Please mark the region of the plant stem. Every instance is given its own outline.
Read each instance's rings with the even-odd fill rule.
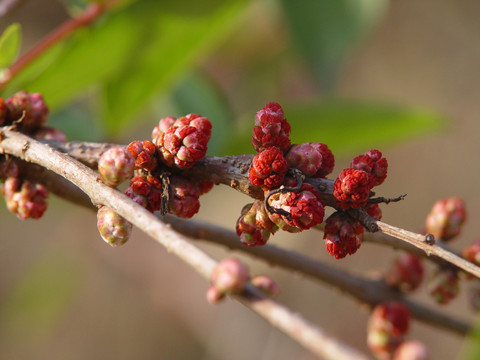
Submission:
[[[183,260],[208,280],[217,262],[201,250],[189,243],[186,237],[178,233],[162,222],[153,214],[127,197],[117,190],[109,187],[103,183],[95,172],[67,155],[62,153],[27,136],[4,127],[1,132],[0,149],[2,153],[13,155],[23,160],[37,164],[60,175],[80,188],[91,200],[94,205],[106,205],[149,235],[169,251]],[[333,360],[366,360],[367,357],[328,335],[322,330],[273,300],[268,298],[257,289],[249,284],[243,293],[234,297],[312,352],[326,359]]]
[[[202,180],[209,180],[217,184],[221,183],[231,187],[253,198],[264,200],[263,191],[258,187],[251,184],[248,178],[248,171],[253,155],[239,155],[241,156],[207,157],[197,162],[194,168],[181,172],[186,176]],[[392,236],[421,250],[428,256],[433,255],[471,274],[480,280],[480,268],[443,247],[427,242],[426,236],[392,226],[372,218],[362,209],[350,209],[349,214],[360,221],[370,232],[380,232]],[[98,160],[101,154],[110,147],[119,145],[95,143],[71,142],[73,143],[45,142],[62,152],[67,153],[88,166],[95,168],[98,164]],[[333,180],[308,178],[304,180],[315,185],[326,205],[336,207],[335,200],[333,196]]]
[[[11,65],[9,69],[5,70],[2,78],[0,82],[0,91],[4,88],[6,84],[12,80],[15,76],[41,55],[54,45],[58,43],[79,28],[89,24],[99,17],[106,10],[107,6],[97,3],[91,3],[79,16],[70,19],[66,21],[58,27],[48,34]]]

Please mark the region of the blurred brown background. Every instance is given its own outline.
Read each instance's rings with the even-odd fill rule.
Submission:
[[[263,359],[313,359],[312,355],[239,304],[229,301],[213,308],[205,300],[207,283],[188,267],[136,229],[125,247],[112,249],[101,241],[96,229],[94,213],[51,198],[49,210],[41,221],[20,222],[2,206],[0,219],[2,232],[0,244],[0,359]],[[480,235],[475,219],[480,212],[477,187],[480,180],[478,121],[480,90],[480,2],[472,0],[391,1],[386,15],[368,38],[362,42],[348,59],[341,73],[338,92],[342,96],[360,99],[378,99],[433,109],[449,118],[446,130],[381,149],[389,161],[389,178],[377,191],[386,197],[409,193],[405,201],[384,207],[384,221],[411,230],[419,230],[433,202],[441,198],[458,195],[466,200],[469,217],[462,236],[451,245],[459,249]],[[235,253],[248,262],[254,273],[267,273],[277,279],[282,289],[280,301],[351,345],[368,353],[365,341],[368,312],[351,299],[317,282],[275,268]],[[243,43],[245,55],[253,56],[266,45],[272,53],[283,46],[281,41],[271,42],[277,24],[266,21],[255,26],[245,26],[240,36],[236,34],[202,65],[209,71],[218,70],[217,80],[226,92],[235,93],[243,60],[229,54],[232,47]],[[366,243],[356,255],[337,262],[325,252],[321,233],[310,231],[299,235],[279,234],[272,238],[272,243],[306,253],[335,266],[367,272],[385,268],[395,255],[395,251]],[[28,1],[13,16],[24,25],[24,42],[29,45],[66,17],[58,1]],[[198,218],[233,229],[240,209],[249,199],[227,187],[218,187],[201,199],[202,206]],[[414,321],[409,337],[424,341],[430,347],[432,359],[449,360],[459,357],[464,338]],[[291,85],[292,97],[307,99],[315,94],[316,88],[302,69],[288,69],[293,72],[283,80]],[[469,320],[475,317],[463,295],[442,310]],[[228,253],[215,246],[199,244],[218,259]],[[413,296],[423,303],[434,305],[422,289]],[[335,175],[350,162],[348,158],[337,158]],[[241,107],[251,99],[237,99],[235,106]],[[256,2],[256,11],[267,11],[261,2]]]

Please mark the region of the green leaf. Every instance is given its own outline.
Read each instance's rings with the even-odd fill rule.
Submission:
[[[203,73],[195,72],[187,76],[179,87],[175,91],[172,96],[172,100],[177,110],[177,114],[162,114],[164,117],[169,115],[182,116],[191,113],[199,114],[208,118],[212,124],[212,135],[208,145],[208,155],[216,155],[219,149],[225,146],[229,141],[227,133],[230,133],[233,125],[232,120],[233,116],[231,108],[229,107],[225,97],[215,84]]]
[[[63,46],[61,56],[56,56],[56,61],[37,77],[24,85],[25,89],[31,91],[41,92],[51,109],[56,109],[72,99],[77,93],[94,84],[119,75],[133,47],[139,40],[140,32],[133,19],[123,12],[119,12],[111,15],[104,24],[100,23],[93,27],[80,30]]]
[[[61,320],[74,295],[78,290],[82,279],[79,269],[74,262],[68,261],[54,254],[50,254],[40,259],[31,269],[28,270],[5,298],[0,309],[2,321],[0,325],[3,334],[7,334],[13,338],[22,337],[26,339],[33,339],[39,336],[47,336]]]
[[[8,26],[3,33],[0,38],[0,68],[6,68],[11,65],[18,55],[20,47],[21,41],[21,28],[19,23],[15,23]]]
[[[109,82],[104,91],[104,99],[103,116],[105,128],[112,135],[126,129],[134,116],[139,114],[155,96],[166,91],[178,83],[184,75],[186,70],[198,63],[206,53],[224,37],[236,22],[244,5],[245,1],[231,1],[222,3],[211,12],[200,14],[169,13],[162,11],[161,4],[158,5],[159,9],[148,7],[148,14],[142,14],[142,20],[147,26],[148,32],[142,42],[142,46],[136,50],[134,56],[128,66],[131,71],[125,71],[124,75]]]
[[[365,36],[377,22],[381,15],[385,12],[388,2],[384,0],[298,0],[294,1],[288,0],[280,0],[284,10],[284,15],[290,25],[293,43],[298,49],[313,71],[321,85],[330,89],[335,83],[337,73],[342,64],[343,60],[361,38]]]
[[[379,148],[408,138],[415,135],[420,135],[439,129],[444,122],[442,117],[430,111],[422,109],[414,109],[393,105],[341,100],[331,100],[323,102],[301,105],[284,106],[285,115],[292,128],[291,137],[292,143],[315,142],[321,142],[326,144],[331,148],[335,155],[349,155],[359,151],[363,152],[372,148]],[[252,153],[251,134],[255,110],[240,123],[249,125],[248,129],[237,130],[234,141],[224,150],[224,154],[231,154]]]

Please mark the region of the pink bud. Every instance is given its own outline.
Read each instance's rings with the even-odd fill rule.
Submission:
[[[210,278],[212,286],[216,288],[220,294],[239,293],[243,291],[245,286],[249,279],[249,271],[248,267],[235,258],[227,258],[220,261],[214,269]]]
[[[466,219],[465,203],[461,198],[453,197],[438,201],[434,204],[429,214],[426,219],[426,231],[432,234],[437,238],[447,241],[452,239],[460,233],[462,226]]]
[[[100,176],[105,183],[110,186],[115,187],[119,185],[124,181],[133,177],[135,165],[135,160],[126,149],[119,147],[113,147],[103,153],[99,160],[98,167]]]

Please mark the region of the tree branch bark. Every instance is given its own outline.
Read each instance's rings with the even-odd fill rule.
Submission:
[[[81,189],[91,200],[93,204],[107,206],[138,227],[171,252],[183,260],[208,280],[217,262],[202,251],[188,242],[186,237],[181,235],[159,220],[156,216],[137,204],[117,190],[106,186],[97,175],[89,168],[68,156],[23,134],[10,130],[6,127],[2,129],[1,134],[0,148],[1,152],[15,156],[21,159],[41,166],[60,175]],[[361,360],[368,358],[364,355],[329,336],[323,331],[273,300],[266,297],[257,289],[253,285],[249,284],[243,294],[233,296],[235,298],[314,353],[326,359]]]

